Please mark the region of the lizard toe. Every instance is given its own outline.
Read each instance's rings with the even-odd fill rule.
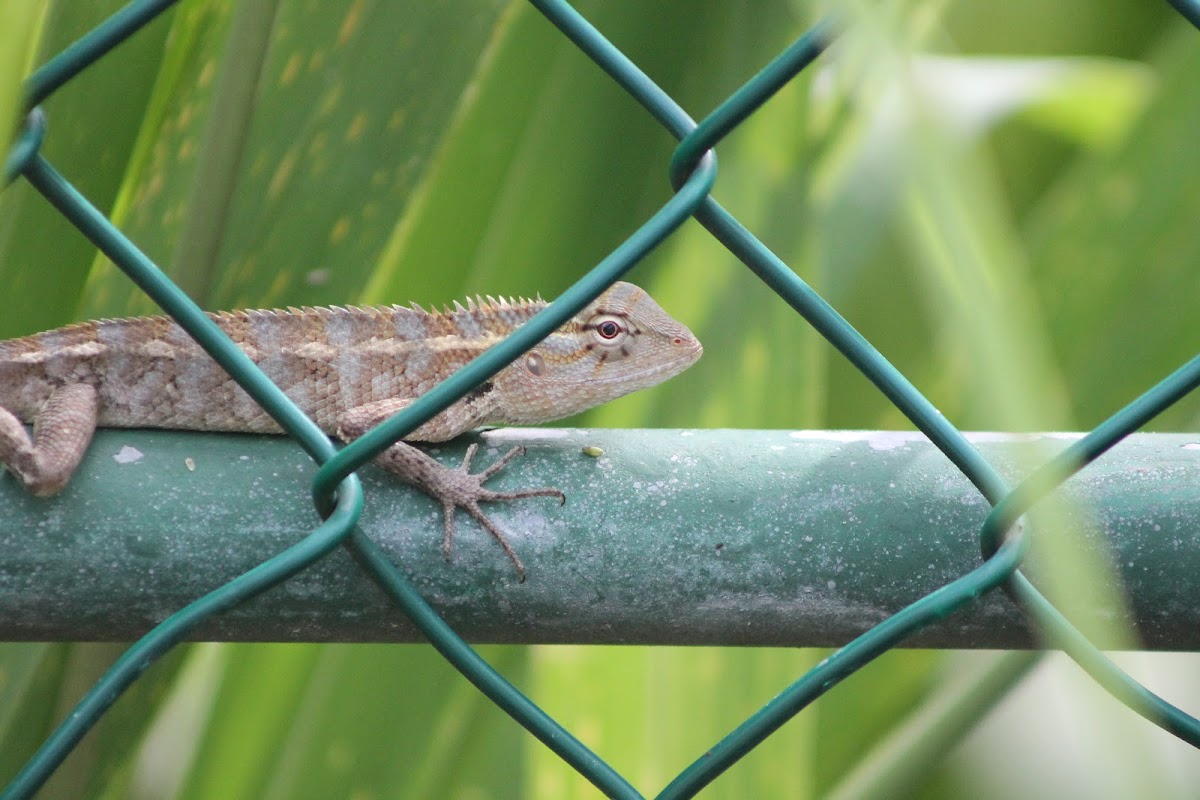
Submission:
[[[500,545],[513,564],[518,574],[518,582],[524,583],[526,578],[524,565],[502,532],[482,510],[476,502],[472,501],[462,506],[472,518],[491,534]]]
[[[444,559],[449,563],[452,559],[453,542],[455,531],[455,524],[454,517],[456,509],[456,505],[452,502],[442,501],[443,517],[443,525],[444,531],[442,547]]]
[[[482,502],[500,502],[537,497],[553,497],[559,500],[560,506],[565,505],[566,499],[565,494],[559,489],[552,487],[539,488],[510,491],[495,491],[484,488],[480,488],[477,499]]]

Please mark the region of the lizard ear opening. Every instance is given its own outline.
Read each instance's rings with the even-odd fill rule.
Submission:
[[[524,359],[524,366],[529,373],[535,376],[541,376],[544,371],[544,359],[540,354],[535,351],[527,353]]]

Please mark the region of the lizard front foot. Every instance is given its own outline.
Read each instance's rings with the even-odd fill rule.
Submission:
[[[480,507],[479,503],[505,501],[543,496],[555,497],[565,504],[565,495],[558,488],[542,488],[512,491],[495,491],[482,486],[485,482],[500,471],[514,458],[524,453],[525,449],[520,446],[514,447],[489,467],[478,473],[472,474],[469,469],[478,450],[478,444],[470,444],[460,466],[456,468],[446,467],[415,447],[404,442],[398,442],[378,457],[380,465],[418,487],[442,505],[444,521],[443,554],[447,561],[451,559],[455,529],[455,510],[461,507],[496,539],[516,568],[520,583],[525,581],[524,566],[505,536]]]
[[[437,498],[442,504],[444,516],[443,554],[448,562],[451,558],[455,528],[454,517],[456,507],[462,508],[497,540],[516,568],[520,582],[525,582],[525,572],[523,564],[503,534],[479,506],[480,502],[508,501],[533,497],[546,496],[559,498],[560,504],[565,504],[565,495],[561,490],[551,487],[503,492],[486,489],[482,484],[503,469],[513,458],[524,454],[526,448],[519,446],[514,447],[489,467],[478,473],[473,474],[469,471],[472,461],[478,450],[478,445],[473,443],[468,447],[461,465],[450,472],[455,478],[446,482],[446,491]]]

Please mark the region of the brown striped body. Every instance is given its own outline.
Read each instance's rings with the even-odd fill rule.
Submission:
[[[278,432],[277,426],[216,362],[177,325],[164,316],[87,322],[0,344],[0,404],[30,424],[56,386],[83,381],[97,388],[100,399],[98,424],[103,427],[143,427],[213,431]],[[218,313],[209,315],[264,372],[325,431],[335,434],[340,416],[351,408],[385,398],[413,398],[428,389],[499,338],[489,333],[468,340],[447,330],[453,317],[403,308],[352,307]]]
[[[217,313],[209,316],[287,395],[327,433],[338,433],[340,420],[351,410],[378,401],[416,398],[521,325],[547,304],[540,300],[505,301],[486,298],[440,312],[404,307],[341,307]],[[0,342],[0,405],[30,424],[57,386],[87,382],[99,393],[98,426],[245,432],[278,432],[277,426],[237,384],[177,325],[164,316],[86,322],[27,337]],[[443,414],[443,426],[425,426],[412,440],[444,440],[481,424],[536,424],[567,416],[676,374],[700,356],[699,342],[635,286],[618,283],[593,305],[493,380],[489,391],[476,392]],[[597,316],[631,324],[626,344],[606,350],[594,327]]]

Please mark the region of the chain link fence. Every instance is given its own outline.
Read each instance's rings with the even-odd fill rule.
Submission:
[[[831,655],[698,758],[657,796],[663,798],[691,797],[813,701],[871,660],[988,592],[1003,591],[1025,612],[1051,645],[1063,649],[1116,698],[1147,719],[1193,745],[1200,746],[1200,723],[1130,678],[1094,647],[1020,570],[1032,538],[1023,516],[1079,471],[1200,384],[1200,356],[1188,362],[1013,487],[873,345],[709,195],[718,173],[712,148],[800,72],[814,62],[836,37],[839,23],[828,19],[815,26],[698,124],[567,3],[549,0],[530,2],[680,142],[668,168],[675,194],[639,229],[527,325],[369,434],[339,450],[147,257],[84,198],[39,152],[47,124],[38,106],[57,89],[173,4],[173,0],[143,0],[131,3],[35,72],[25,85],[27,117],[5,164],[5,180],[24,178],[185,329],[251,394],[321,467],[312,485],[312,499],[324,522],[305,539],[175,613],[131,646],[79,703],[3,792],[6,799],[31,796],[127,687],[199,623],[273,587],[344,545],[355,551],[367,577],[377,583],[449,662],[482,692],[609,797],[642,797],[625,779],[495,671],[447,625],[370,539],[354,527],[365,502],[355,470],[510,363],[586,306],[689,218],[694,218],[847,358],[966,476],[994,508],[979,534],[983,558],[978,568],[922,598]],[[1175,9],[1200,28],[1200,1],[1170,0]]]

